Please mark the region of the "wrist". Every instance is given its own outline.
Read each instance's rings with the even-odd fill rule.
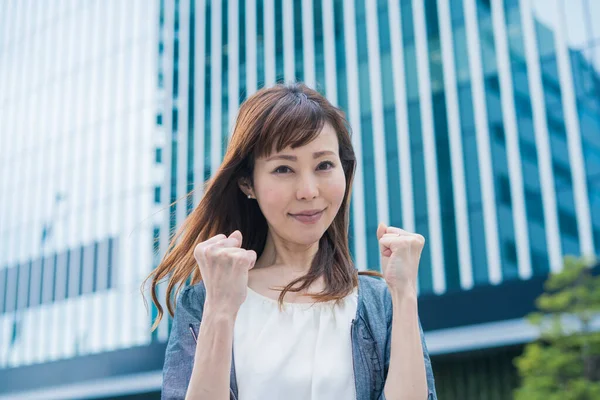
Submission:
[[[213,303],[207,300],[204,306],[203,315],[202,319],[205,321],[206,319],[216,322],[231,322],[235,321],[237,315],[237,311],[230,308],[221,306]]]
[[[416,285],[406,282],[406,283],[392,287],[390,287],[390,293],[392,298],[392,302],[396,304],[405,303],[417,303],[417,294]]]

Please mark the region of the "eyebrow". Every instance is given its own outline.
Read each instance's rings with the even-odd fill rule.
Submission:
[[[292,155],[279,154],[273,156],[266,159],[266,161],[270,161],[280,159],[292,161],[297,161],[297,157]],[[334,155],[335,153],[331,151],[325,150],[326,151],[321,151],[313,153],[313,159],[316,159],[321,157],[325,155]]]

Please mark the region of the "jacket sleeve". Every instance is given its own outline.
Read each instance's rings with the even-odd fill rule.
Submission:
[[[176,307],[169,339],[167,344],[163,369],[163,378],[161,399],[184,399],[190,381],[194,360],[196,345],[190,329],[190,323],[196,335],[199,333],[199,327],[202,315],[202,310],[204,299],[202,294],[195,293],[193,285],[184,289],[179,296]]]
[[[437,396],[435,388],[435,382],[431,362],[425,339],[424,333],[419,319],[419,324],[420,334],[425,364],[427,382],[428,390],[428,400],[437,400]]]
[[[425,339],[424,333],[419,318],[419,326],[424,360],[428,390],[428,395],[427,400],[437,400],[437,396],[435,386],[435,382],[430,358]],[[391,336],[392,324],[391,301],[387,311],[388,317],[388,321],[386,345],[384,357],[385,356],[384,373],[387,378],[389,367],[391,351]],[[378,400],[386,400],[383,390]]]

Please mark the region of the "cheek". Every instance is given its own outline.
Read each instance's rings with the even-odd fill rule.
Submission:
[[[346,188],[346,184],[345,177],[341,170],[340,173],[333,177],[328,182],[325,186],[327,195],[329,201],[339,207],[344,197]]]
[[[281,214],[281,209],[288,203],[286,195],[284,190],[276,185],[267,185],[264,189],[260,191],[260,206],[263,213],[268,220],[273,220],[278,218]]]
[[[280,190],[274,189],[265,189],[261,194],[261,202],[271,206],[281,205],[281,203],[284,197]]]

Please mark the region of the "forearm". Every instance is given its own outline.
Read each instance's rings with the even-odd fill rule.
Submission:
[[[407,290],[400,294],[392,294],[393,312],[393,318],[391,334],[390,362],[384,392],[387,400],[426,400],[428,393],[426,373],[419,327],[417,299],[415,292],[411,290]]]
[[[191,377],[186,396],[188,400],[220,399],[225,400],[229,398],[231,359],[231,352],[233,340],[233,330],[236,317],[219,313],[213,313],[207,312],[204,316],[200,326],[195,354],[195,359]]]

